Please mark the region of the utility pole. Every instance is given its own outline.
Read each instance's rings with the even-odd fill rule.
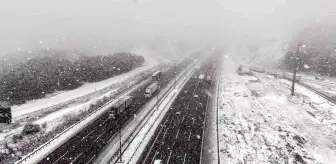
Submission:
[[[121,128],[121,124],[122,126],[121,122],[122,118],[121,119],[121,115],[119,112],[119,139],[120,149],[119,147],[120,158],[119,156],[120,161],[117,163],[120,164],[118,163],[122,164],[123,163],[122,160],[122,141],[121,140],[122,136],[121,131],[122,133]],[[126,108],[126,101],[124,102],[125,104],[124,103],[125,106],[124,107]]]
[[[156,110],[158,110],[158,104],[159,100],[158,97],[160,92],[160,88],[161,74],[159,78],[157,78],[158,88],[158,90],[156,94]],[[163,71],[162,70],[162,72],[163,72]]]
[[[299,49],[301,45],[301,43],[298,43],[296,57],[294,58],[295,60],[293,75],[292,86],[291,91],[291,95],[294,96],[295,89],[296,75],[297,71],[297,67],[298,63],[297,65],[299,54],[299,50],[301,49]]]
[[[174,64],[174,70],[175,82],[174,89],[176,89],[176,84],[177,80],[176,73],[176,61]]]

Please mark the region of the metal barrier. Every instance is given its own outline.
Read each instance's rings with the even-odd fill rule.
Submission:
[[[306,88],[312,91],[322,97],[335,104],[336,104],[336,100],[335,100],[331,97],[330,97],[324,93],[320,91],[317,90],[317,89],[310,86],[301,82],[297,82],[297,83]]]

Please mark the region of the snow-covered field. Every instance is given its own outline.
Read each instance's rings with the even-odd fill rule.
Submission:
[[[221,163],[253,163],[257,164],[264,163],[324,163],[329,164],[336,163],[336,109],[335,105],[330,103],[312,92],[301,86],[296,86],[296,96],[290,97],[290,85],[289,81],[274,78],[261,74],[256,74],[261,81],[254,84],[246,82],[246,78],[237,75],[235,71],[237,67],[230,58],[224,59],[220,88],[219,115],[219,146]],[[256,96],[253,92],[261,93]]]

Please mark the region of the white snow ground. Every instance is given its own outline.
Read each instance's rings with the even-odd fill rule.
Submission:
[[[220,157],[221,163],[253,163],[257,164],[266,163],[322,163],[329,164],[336,163],[336,135],[335,130],[336,126],[335,105],[330,103],[312,92],[300,86],[296,88],[297,95],[293,97],[290,96],[289,81],[272,78],[266,75],[257,74],[261,81],[259,84],[252,84],[258,86],[248,88],[245,79],[235,73],[237,66],[230,57],[224,60],[220,87],[219,116],[219,141]],[[255,91],[262,94],[257,95],[251,94]]]

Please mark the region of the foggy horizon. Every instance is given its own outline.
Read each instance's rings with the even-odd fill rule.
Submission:
[[[250,163],[313,164],[336,164],[336,0],[98,0],[2,0],[0,6],[0,164],[40,164],[86,163],[105,164],[109,163],[124,164],[225,164]]]
[[[82,48],[93,50],[101,48],[97,53],[105,51],[112,51],[124,43],[142,46],[150,44],[159,38],[165,38],[173,42],[185,41],[197,44],[212,44],[223,45],[237,43],[259,43],[277,40],[286,41],[291,40],[291,35],[309,22],[319,21],[326,19],[334,20],[335,13],[332,8],[335,3],[330,0],[316,1],[312,0],[308,1],[298,0],[294,1],[282,0],[272,1],[260,0],[251,2],[242,0],[237,1],[225,0],[214,0],[208,1],[196,0],[169,0],[133,0],[123,1],[119,0],[94,2],[88,1],[51,1],[35,0],[27,2],[17,1],[0,2],[0,17],[3,23],[0,29],[0,54],[16,52],[19,48],[27,51],[42,48],[58,48],[65,38],[69,40],[78,42]],[[103,49],[98,44],[105,44]]]

